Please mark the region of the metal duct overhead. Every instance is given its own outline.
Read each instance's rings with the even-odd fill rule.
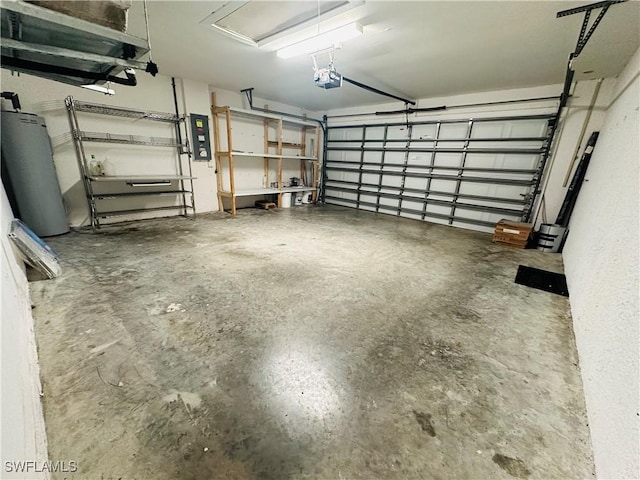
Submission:
[[[135,85],[135,76],[129,73],[126,78],[115,77],[127,68],[147,70],[148,63],[137,61],[150,50],[147,40],[136,37],[99,25],[51,10],[15,0],[6,0],[0,4],[2,67],[74,85],[102,84],[107,81]]]

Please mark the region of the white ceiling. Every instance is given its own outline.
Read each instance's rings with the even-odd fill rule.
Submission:
[[[412,99],[558,83],[563,82],[568,54],[574,50],[584,13],[556,19],[557,11],[592,3],[571,1],[521,1],[369,1],[345,15],[345,20],[357,20],[365,27],[365,35],[345,43],[336,56],[336,69],[345,76],[399,96]],[[335,108],[380,103],[390,100],[346,83],[339,89],[323,90],[313,85],[312,61],[308,56],[282,60],[272,51],[264,51],[229,38],[200,22],[226,2],[208,1],[148,1],[153,58],[164,75],[188,78],[233,91],[255,86],[255,96],[301,107],[311,111],[323,111]],[[576,64],[577,78],[597,78],[617,75],[640,44],[640,2],[635,0],[611,6]],[[129,33],[144,37],[142,3],[136,0],[130,12]]]

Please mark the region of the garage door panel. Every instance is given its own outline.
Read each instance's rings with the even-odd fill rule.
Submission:
[[[400,176],[388,175],[383,175],[382,178],[382,185],[387,186],[401,187],[400,186],[402,182],[402,178]]]
[[[431,154],[415,152],[410,152],[406,161],[407,166],[426,167],[430,165]]]
[[[407,177],[405,180],[405,188],[410,189],[414,189],[418,190],[425,191],[427,187],[428,180],[427,178],[423,178]]]
[[[463,155],[462,153],[447,153],[437,152],[434,158],[434,166],[447,167],[459,167],[462,161]]]
[[[383,156],[383,152],[375,151],[364,151],[362,157],[363,161],[367,163],[371,163],[380,164],[382,161]]]
[[[534,136],[539,137],[544,137],[547,126],[547,122],[543,120],[532,120],[530,121],[513,122],[511,128],[511,137],[530,137]]]
[[[366,203],[370,203],[374,204],[377,203],[377,197],[376,195],[361,193],[359,199],[360,202]]]
[[[433,205],[427,204],[426,211],[426,212],[434,214],[445,215],[449,215],[451,211],[451,208],[447,206],[437,205]]]
[[[468,129],[468,122],[458,122],[460,123],[442,124],[438,137],[439,139],[452,140],[457,140],[466,138]]]
[[[428,124],[426,125],[417,125],[413,126],[412,131],[412,138],[415,139],[425,140],[430,139],[436,139],[437,125],[435,124]]]
[[[374,141],[382,141],[384,138],[385,126],[380,126],[382,127],[367,127],[365,134],[365,138],[368,140]]]
[[[439,179],[431,179],[430,186],[430,190],[442,192],[452,193],[455,191],[456,183],[455,181],[451,181]]]
[[[357,173],[338,171],[332,171],[327,174],[327,180],[336,180],[357,183],[359,182],[359,176]]]
[[[423,202],[422,202],[415,200],[411,200],[403,199],[402,206],[403,209],[413,210],[417,211],[421,211],[423,207]]]
[[[511,166],[517,166],[517,168],[532,169],[536,169],[539,162],[539,155],[504,155],[502,164],[500,166],[507,168]]]
[[[352,201],[356,202],[358,196],[356,192],[338,192],[338,196],[343,199]]]
[[[393,207],[397,209],[399,206],[400,200],[398,199],[391,198],[385,197],[381,197],[379,203],[380,205],[389,206]]]
[[[475,125],[472,131],[470,138],[478,139],[489,138],[501,138],[505,137],[507,122],[487,122],[479,124]]]
[[[408,132],[405,125],[400,126],[395,125],[393,126],[389,126],[387,132],[387,139],[395,140],[402,139],[408,139]]]
[[[403,152],[399,152],[387,151],[384,156],[384,165],[403,165],[405,161],[405,155]]]
[[[517,220],[527,219],[531,212],[533,192],[537,181],[537,175],[548,153],[550,123],[555,115],[535,113],[529,116],[433,121],[416,121],[409,125],[389,123],[343,130],[335,134],[329,126],[326,158],[339,160],[325,166],[325,196],[330,197],[341,185],[331,183],[332,178],[348,183],[346,187],[354,190],[344,197],[353,200],[354,207],[463,227],[484,230],[502,218]],[[330,142],[341,135],[361,143]],[[347,144],[352,150],[340,151]],[[339,171],[349,167],[352,171]]]
[[[364,184],[378,184],[380,179],[380,174],[377,174],[363,173],[361,183]]]
[[[349,140],[358,141],[362,139],[362,129],[348,129],[344,131],[344,140]]]

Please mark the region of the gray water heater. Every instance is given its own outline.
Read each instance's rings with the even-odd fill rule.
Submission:
[[[1,143],[2,163],[2,180],[15,210],[14,214],[38,235],[44,237],[62,234],[70,231],[53,160],[53,154],[44,119],[34,114],[2,111],[1,116],[2,139]]]

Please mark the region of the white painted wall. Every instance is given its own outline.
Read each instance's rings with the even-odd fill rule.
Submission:
[[[25,275],[23,262],[17,257],[7,236],[13,216],[3,186],[0,198],[1,217],[0,240],[2,246],[1,275],[0,363],[1,382],[0,387],[0,478],[6,479],[49,478],[48,474],[31,472],[24,474],[8,471],[5,462],[23,461],[27,460],[41,462],[47,460],[47,447],[44,421],[40,396],[39,368],[34,334],[28,283]]]
[[[611,79],[605,79],[602,83],[599,94],[589,120],[584,138],[580,138],[583,125],[587,118],[590,104],[598,81],[585,81],[577,84],[562,117],[561,127],[558,131],[547,166],[547,175],[548,183],[542,183],[545,188],[544,203],[539,196],[535,211],[541,210],[536,222],[554,222],[567,188],[562,186],[563,180],[577,146],[585,144],[591,131],[598,129],[604,119],[604,111],[610,97],[612,88],[615,82]],[[538,102],[459,108],[436,112],[413,114],[409,120],[426,120],[455,119],[554,113],[557,108],[557,100]],[[416,108],[425,107],[449,106],[532,98],[558,96],[562,90],[561,84],[535,87],[468,94],[418,100]],[[329,126],[365,123],[401,122],[405,120],[404,116],[367,116],[336,119],[330,119]],[[328,115],[358,114],[376,111],[403,109],[403,104],[396,102],[363,107],[328,111]],[[470,225],[458,224],[462,227],[483,230],[489,232],[493,229]],[[481,218],[484,214],[477,212],[475,216],[484,220],[496,220],[492,218]],[[581,146],[578,150],[578,158],[582,152]],[[433,222],[440,222],[436,219],[427,218]],[[346,84],[343,88],[354,88]]]
[[[4,68],[1,72],[2,90],[17,92],[24,112],[37,113],[45,118],[49,135],[54,143],[54,160],[70,224],[76,226],[88,224],[89,213],[74,148],[69,136],[70,127],[63,101],[69,94],[79,100],[137,109],[174,112],[171,78],[160,75],[153,77],[144,73],[137,74],[138,87],[113,86],[117,95],[108,96],[81,88],[27,75],[13,75]],[[174,150],[166,148],[90,143],[84,144],[87,155],[94,154],[97,160],[104,161],[106,173],[114,175],[163,174],[174,172],[177,156]],[[210,111],[210,92],[216,91],[218,98],[218,104],[249,108],[244,95],[210,86],[206,83],[176,78],[178,105],[181,114],[194,113],[208,115],[213,150],[213,128]],[[78,116],[82,130],[126,134],[169,137],[173,135],[170,125],[161,123],[85,114],[81,112]],[[218,206],[214,162],[192,161],[196,212],[218,211]],[[238,123],[233,125],[235,134],[242,139],[237,148],[263,150],[263,125],[259,122],[254,125]],[[171,197],[147,197],[135,199],[118,200],[104,206],[115,209],[126,209],[142,207],[146,205],[173,205],[176,200]],[[279,103],[263,101],[256,97],[254,105],[262,107],[268,102],[271,109],[300,115],[304,112],[298,108]],[[248,186],[256,186],[253,176],[258,175],[259,182],[263,175],[262,160],[259,164],[251,165],[246,174]],[[284,177],[299,176],[298,161],[290,161],[284,165]],[[150,212],[126,217],[117,217],[117,220],[138,219],[173,214],[160,212]],[[285,130],[285,141],[294,141],[297,137],[293,130]],[[9,103],[3,102],[3,107],[10,108]]]
[[[540,197],[539,210],[536,226],[542,223],[554,223],[563,201],[573,172],[582,154],[591,133],[601,128],[616,80],[610,78],[602,80],[597,98],[593,98],[597,91],[598,81],[586,81],[577,83],[572,90],[572,96],[562,114],[561,123],[557,132],[544,183],[544,195]],[[570,171],[567,184],[564,185],[568,170]],[[575,155],[576,160],[571,168],[571,162]],[[583,128],[585,133],[581,138]],[[558,86],[558,92],[562,87]],[[590,107],[593,102],[593,108]]]
[[[108,96],[85,89],[22,74],[18,77],[3,69],[1,74],[3,90],[18,92],[23,111],[38,114],[45,118],[49,135],[54,143],[54,160],[71,226],[87,224],[88,210],[73,145],[68,136],[70,128],[66,110],[62,102],[68,94],[79,100],[138,109],[166,112],[174,112],[171,78],[159,75],[154,77],[144,73],[138,74],[138,87],[114,86],[116,96]],[[84,143],[87,155],[95,154],[97,160],[105,161],[105,171],[111,175],[148,174],[163,174],[174,173],[177,157],[175,150],[163,147],[150,147],[92,143]],[[173,133],[171,124],[78,113],[82,130],[139,135],[172,137]],[[180,79],[176,79],[181,114],[190,112],[209,114],[208,87],[205,83],[185,81],[184,88]],[[216,210],[215,181],[211,181],[211,169],[207,168],[206,162],[193,162],[193,172],[197,179],[194,186],[197,211],[202,212]],[[135,208],[149,204],[173,204],[176,199],[169,197],[146,197],[142,199],[127,199],[125,203],[113,204],[114,209]],[[150,212],[129,217],[119,217],[120,220],[160,216],[163,212]]]
[[[214,211],[218,209],[217,193],[215,172],[214,151],[212,123],[210,108],[209,88],[207,84],[185,79],[181,79],[178,84],[179,110],[188,114],[194,114],[207,115],[209,118],[209,129],[211,145],[211,161],[193,161],[192,166],[193,174],[196,178],[194,181],[194,187],[196,210],[199,212]],[[190,118],[188,121],[190,127]]]
[[[596,467],[597,477],[605,479],[638,478],[640,474],[639,359],[639,268],[639,153],[640,49],[618,78],[614,91],[614,97],[608,110],[569,226],[570,231],[563,255],[570,294],[575,336],[579,354]]]

